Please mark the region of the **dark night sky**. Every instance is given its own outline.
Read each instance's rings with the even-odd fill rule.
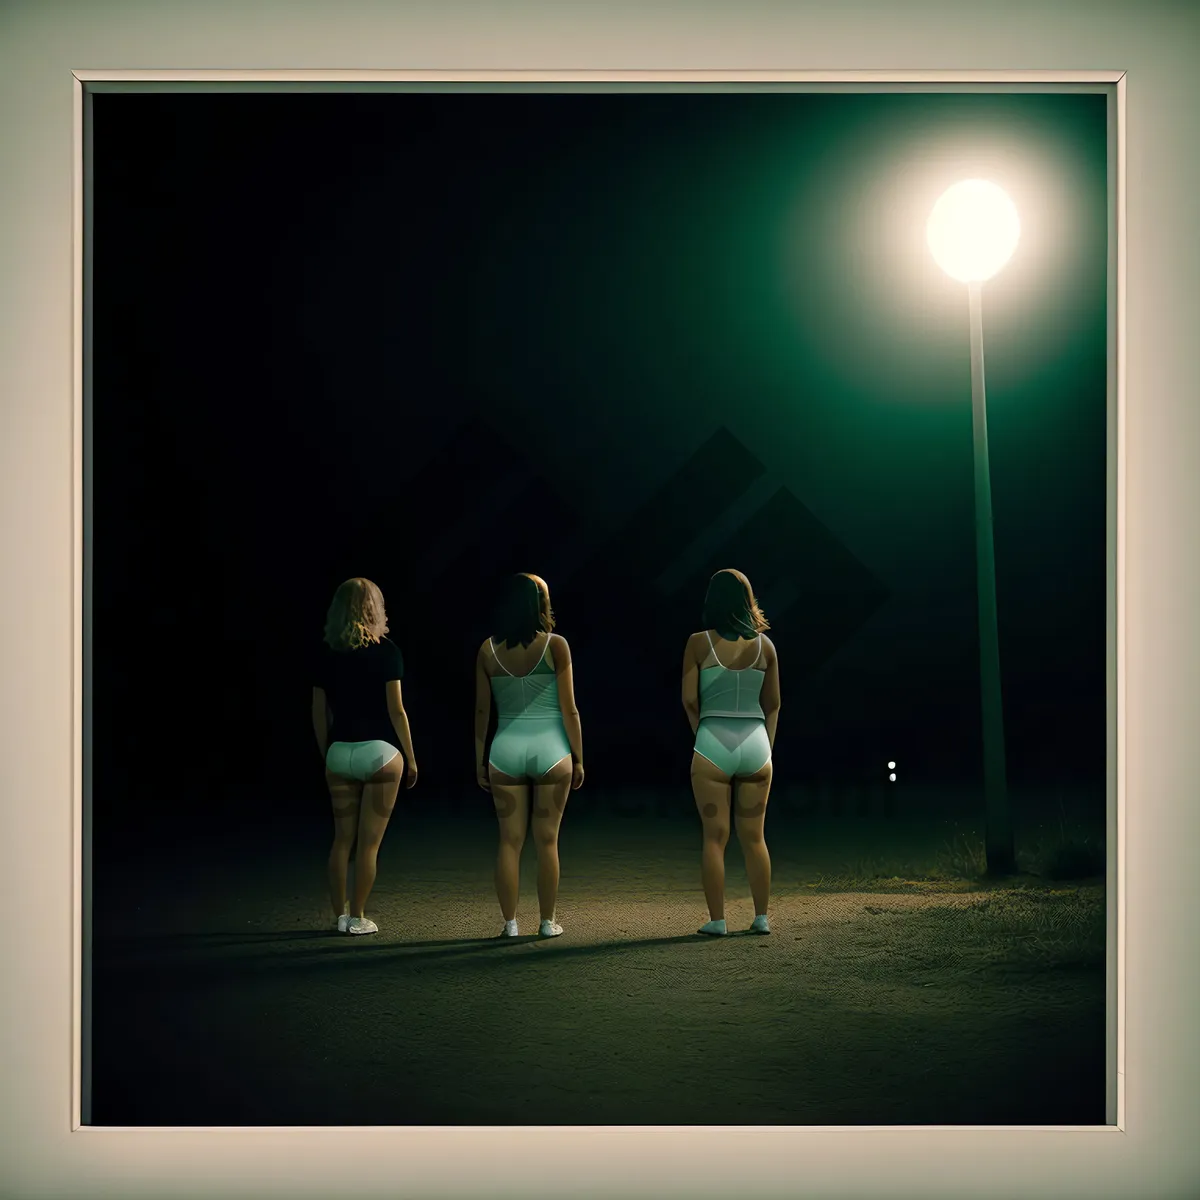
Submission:
[[[1002,182],[1022,214],[1022,238],[1012,261],[983,291],[1003,680],[1011,780],[1103,788],[1105,760],[1106,104],[1104,95],[470,94],[306,95],[96,95],[94,102],[93,668],[96,823],[145,802],[153,772],[131,772],[129,755],[164,768],[185,745],[197,787],[322,786],[309,722],[307,661],[333,587],[352,573],[377,579],[409,667],[405,687],[425,790],[471,782],[472,662],[500,576],[516,569],[543,573],[574,654],[590,778],[619,787],[618,755],[630,753],[645,778],[686,785],[689,733],[678,700],[678,662],[712,568],[738,565],[756,582],[780,655],[784,705],[776,754],[778,781],[874,775],[885,757],[901,759],[911,781],[980,779],[967,290],[943,276],[924,247],[924,218],[942,188],[968,174]]]

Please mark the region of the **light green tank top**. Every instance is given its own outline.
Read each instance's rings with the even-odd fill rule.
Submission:
[[[555,672],[545,658],[549,648],[549,638],[542,656],[532,670],[523,675],[512,675],[498,658],[493,640],[488,639],[494,658],[505,674],[491,676],[491,687],[499,721],[522,718],[543,719],[556,716],[561,717]]]
[[[762,656],[762,634],[758,636],[759,646],[758,655],[750,667],[735,670],[721,665],[710,635],[706,632],[712,653],[718,664],[699,670],[700,719],[707,717],[734,717],[766,719],[760,703],[761,691],[766,671],[758,666]]]

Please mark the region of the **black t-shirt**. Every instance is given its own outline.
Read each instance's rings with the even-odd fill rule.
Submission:
[[[328,741],[356,742],[380,739],[397,747],[397,737],[389,715],[386,696],[386,682],[403,679],[403,658],[397,646],[384,636],[379,642],[351,650],[334,650],[322,641],[314,662],[313,685],[324,689],[332,715]]]

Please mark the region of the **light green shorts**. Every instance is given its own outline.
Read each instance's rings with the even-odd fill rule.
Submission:
[[[733,717],[711,716],[702,718],[697,731],[694,750],[729,777],[752,775],[761,770],[771,759],[771,746],[763,720],[756,717]]]
[[[546,717],[522,717],[501,719],[489,753],[489,762],[497,771],[515,778],[539,778],[564,758],[569,758],[572,752],[560,714]]]
[[[334,742],[329,746],[326,758],[326,768],[334,774],[361,781],[367,780],[400,753],[395,746],[381,740],[370,740],[359,742]]]

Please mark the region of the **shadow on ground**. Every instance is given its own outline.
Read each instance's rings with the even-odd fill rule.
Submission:
[[[97,870],[92,991],[90,1123],[103,1125],[702,1124],[1102,1124],[1105,1118],[1104,892],[1101,886],[974,888],[956,885],[835,892],[808,887],[799,867],[807,848],[776,838],[771,937],[739,937],[753,914],[736,846],[730,846],[727,913],[734,936],[712,939],[694,933],[705,917],[693,844],[614,828],[610,836],[564,837],[559,939],[502,939],[490,880],[490,845],[408,835],[386,844],[369,909],[381,933],[359,938],[336,934],[322,889],[323,845],[278,851],[266,865],[235,857],[214,872],[212,854],[172,860],[169,878],[149,878],[144,861],[135,872]],[[525,861],[519,921],[537,928],[533,853]]]

